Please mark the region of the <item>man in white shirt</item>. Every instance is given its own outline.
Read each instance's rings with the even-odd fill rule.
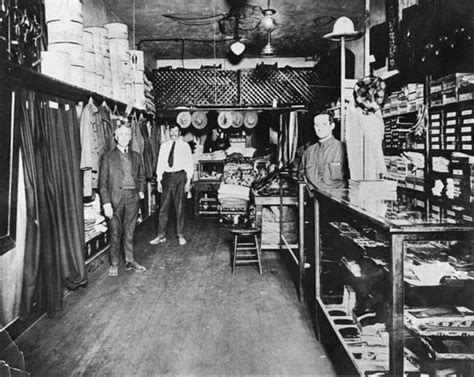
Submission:
[[[176,234],[178,238],[179,245],[186,245],[186,240],[184,236],[185,199],[189,191],[194,168],[192,154],[190,146],[181,138],[179,125],[171,125],[170,132],[170,140],[162,144],[159,152],[157,168],[157,188],[161,195],[159,216],[158,233],[157,237],[150,241],[150,244],[158,244],[166,241],[166,230],[171,204],[173,203],[176,213],[177,224],[176,225]]]

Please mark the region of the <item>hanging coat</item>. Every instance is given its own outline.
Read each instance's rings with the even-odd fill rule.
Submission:
[[[355,180],[373,180],[380,179],[380,175],[386,172],[382,144],[384,133],[384,123],[380,110],[374,113],[364,114],[360,108],[353,107],[348,109],[346,129],[346,142],[350,179]]]

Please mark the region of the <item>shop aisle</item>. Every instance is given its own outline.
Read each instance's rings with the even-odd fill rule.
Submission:
[[[239,266],[233,276],[230,267],[231,236],[215,220],[189,219],[186,233],[189,244],[179,247],[176,239],[169,234],[167,243],[154,246],[147,243],[155,234],[156,217],[151,217],[137,230],[136,239],[138,261],[147,267],[148,271],[142,274],[125,271],[121,265],[118,278],[107,277],[107,265],[103,265],[91,275],[89,285],[69,296],[62,314],[54,319],[44,318],[16,341],[25,355],[27,370],[34,376],[151,376],[165,374],[221,375],[308,375],[328,376],[336,375],[329,360],[316,339],[306,307],[298,301],[293,284],[278,257],[263,253],[263,276],[252,266]]]

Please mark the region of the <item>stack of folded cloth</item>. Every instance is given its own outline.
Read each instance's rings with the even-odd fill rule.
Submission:
[[[85,239],[86,243],[98,235],[107,231],[107,225],[106,227],[105,217],[101,215],[100,210],[100,201],[97,195],[93,201],[84,205],[84,217]]]
[[[218,191],[218,199],[223,210],[232,211],[246,211],[250,191],[249,187],[242,186],[237,184],[228,184],[222,183]]]
[[[219,150],[209,153],[203,153],[200,157],[199,159],[202,160],[206,161],[207,160],[223,160],[227,157],[226,156],[225,152],[221,150]]]

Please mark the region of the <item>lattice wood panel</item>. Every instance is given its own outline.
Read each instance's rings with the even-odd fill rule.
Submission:
[[[306,105],[317,102],[317,92],[315,87],[318,83],[317,74],[311,69],[286,68],[280,69],[258,69],[242,70],[240,81],[241,92],[240,105],[272,105],[273,100],[276,99],[279,105],[293,105],[297,104]]]
[[[274,100],[277,100],[279,106],[286,105],[310,105],[318,102],[318,95],[316,87],[319,81],[315,72],[309,68],[285,68],[281,69],[258,68],[238,71],[212,70],[154,70],[154,93],[157,108],[172,108],[178,106],[271,106]]]
[[[213,70],[208,70],[201,69],[197,70],[154,70],[154,95],[157,108],[168,108],[182,105],[191,106],[207,106],[211,105],[226,106],[232,106],[238,103],[238,90],[237,79],[238,75],[237,71]]]

